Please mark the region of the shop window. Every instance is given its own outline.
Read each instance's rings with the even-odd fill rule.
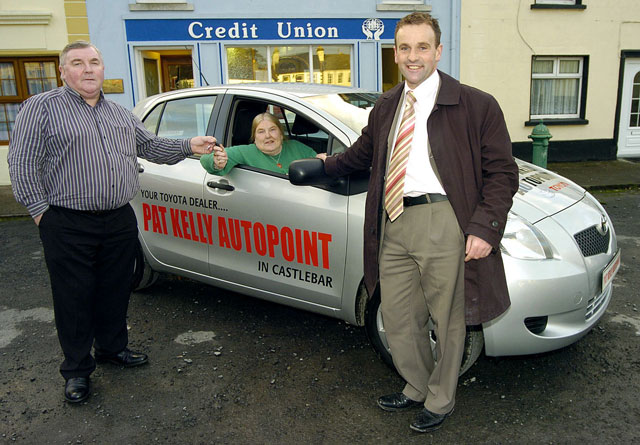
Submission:
[[[47,91],[62,85],[58,72],[58,61],[57,57],[31,58],[0,58],[0,142],[8,142],[20,104],[30,96]]]
[[[261,82],[304,82],[347,85],[351,85],[351,47],[346,45],[313,46],[309,45],[286,46],[226,47],[227,61],[227,82],[232,83]]]
[[[572,120],[584,118],[584,114],[586,75],[586,58],[580,57],[534,57],[532,63],[532,74],[530,115],[531,121],[544,119],[547,124],[549,119],[558,120],[567,119]]]
[[[321,46],[314,47],[315,57],[313,58],[314,66],[314,72],[319,72],[319,79],[318,83],[332,84],[337,85],[350,86],[350,70],[351,55],[349,46],[333,45],[323,47]]]
[[[226,47],[227,58],[228,78],[228,83],[259,82],[268,82],[267,47]]]

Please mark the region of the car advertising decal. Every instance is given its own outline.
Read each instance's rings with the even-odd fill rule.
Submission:
[[[332,234],[287,226],[280,227],[269,223],[239,219],[177,208],[166,205],[142,202],[142,230],[168,236],[251,254],[266,258],[276,258],[280,256],[287,262],[330,270],[329,247],[332,240]],[[332,277],[318,273],[258,260],[257,272],[266,273],[328,287],[332,287]],[[217,206],[217,201],[145,190],[141,190],[142,197],[168,203],[220,211],[227,211]]]

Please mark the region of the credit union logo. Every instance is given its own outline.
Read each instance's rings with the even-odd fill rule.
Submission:
[[[384,24],[381,19],[375,18],[370,18],[365,20],[362,24],[362,30],[368,40],[379,40],[384,31]]]

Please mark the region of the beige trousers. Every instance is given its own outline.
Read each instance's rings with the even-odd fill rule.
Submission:
[[[402,215],[393,222],[385,221],[380,260],[381,309],[386,333],[395,367],[407,383],[402,392],[409,398],[418,401],[425,401],[425,407],[436,414],[448,413],[453,409],[466,332],[464,313],[464,237],[448,200],[429,204],[406,207]],[[432,352],[427,324],[430,318],[434,321],[436,338],[435,361]]]

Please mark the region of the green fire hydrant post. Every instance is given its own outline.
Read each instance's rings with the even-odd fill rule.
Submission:
[[[542,123],[539,123],[528,137],[533,141],[533,146],[532,163],[539,166],[546,168],[547,164],[548,150],[549,140],[552,136],[549,132],[548,128]]]

